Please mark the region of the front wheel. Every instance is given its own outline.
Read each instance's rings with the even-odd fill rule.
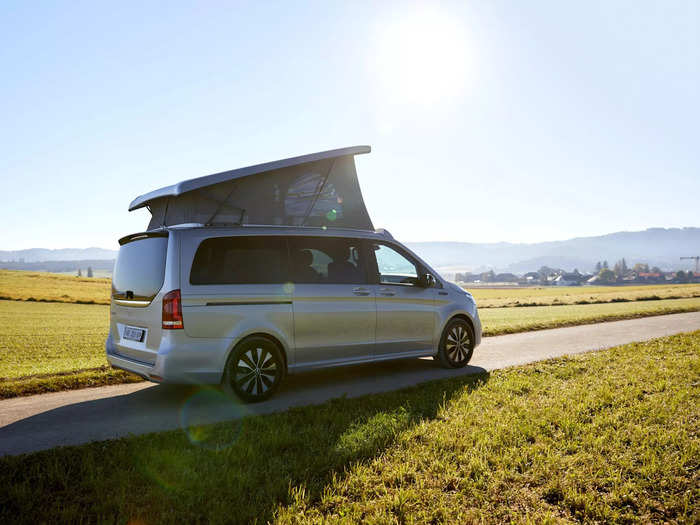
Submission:
[[[471,325],[460,317],[449,322],[445,328],[441,339],[437,357],[443,367],[448,368],[460,368],[466,366],[470,360],[472,356],[474,348],[474,334]]]
[[[233,393],[241,399],[248,402],[255,402],[267,399],[277,390],[284,376],[285,368],[281,352],[277,345],[268,339],[261,337],[252,337],[240,343],[232,353],[227,363],[223,381],[225,389]]]

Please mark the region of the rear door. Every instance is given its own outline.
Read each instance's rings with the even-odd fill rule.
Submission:
[[[162,323],[161,301],[156,298],[164,284],[169,236],[167,232],[145,234],[137,234],[121,239],[119,252],[115,265],[112,281],[112,299],[110,309],[110,330],[113,340],[115,352],[127,358],[149,364],[154,364],[161,339]]]
[[[376,355],[399,357],[402,353],[407,355],[431,351],[434,344],[433,339],[436,320],[435,301],[436,288],[424,288],[418,285],[419,278],[425,271],[411,255],[397,246],[382,242],[373,242],[369,251],[372,276],[376,295],[377,315],[376,344]]]
[[[296,348],[296,365],[311,367],[367,359],[373,355],[375,338],[376,312],[373,290],[368,280],[366,247],[363,240],[348,238],[313,237],[289,237],[290,263],[293,290],[294,324]]]

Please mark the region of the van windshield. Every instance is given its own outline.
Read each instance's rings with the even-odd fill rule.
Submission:
[[[151,300],[158,292],[163,284],[168,240],[167,233],[155,235],[150,235],[129,241],[121,245],[115,266],[112,282],[112,294],[115,299]]]

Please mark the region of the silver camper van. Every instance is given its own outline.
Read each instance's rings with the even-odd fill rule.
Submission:
[[[318,153],[203,177],[151,192],[134,200],[129,210],[147,207],[153,215],[147,230],[122,238],[113,278],[110,329],[106,344],[107,357],[112,366],[130,371],[154,382],[219,384],[245,401],[260,401],[274,393],[287,373],[393,359],[433,356],[444,366],[454,368],[466,366],[481,338],[481,324],[472,295],[441,278],[429,265],[383,230],[374,230],[360,195],[353,155],[370,152],[367,146]]]

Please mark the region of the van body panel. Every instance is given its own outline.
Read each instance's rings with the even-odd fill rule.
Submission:
[[[240,331],[236,326],[244,321],[280,327],[281,331],[288,335],[286,339],[293,339],[292,295],[284,292],[281,285],[227,285],[221,286],[217,293],[207,293],[203,290],[192,291],[194,287],[189,287],[182,291],[183,317],[185,333],[191,337],[230,338]]]
[[[354,284],[297,284],[294,288],[293,304],[294,308],[295,343],[295,365],[299,367],[316,367],[325,362],[330,366],[349,360],[368,359],[373,355],[375,346],[376,313],[375,298],[369,286]],[[356,290],[365,288],[361,295],[356,295]]]
[[[434,333],[436,322],[435,299],[436,289],[427,289],[398,285],[391,286],[381,285],[375,285],[377,305],[376,355],[388,355],[398,353],[420,351],[431,351],[434,347]]]

